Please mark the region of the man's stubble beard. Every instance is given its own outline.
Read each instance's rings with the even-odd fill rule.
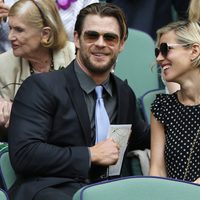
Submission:
[[[114,65],[115,65],[117,57],[117,55],[116,55],[112,58],[111,58],[109,62],[103,66],[100,67],[96,65],[91,62],[89,56],[85,55],[84,55],[80,53],[79,56],[81,57],[79,58],[84,66],[85,67],[86,67],[88,71],[94,74],[104,74],[109,71],[110,72]]]

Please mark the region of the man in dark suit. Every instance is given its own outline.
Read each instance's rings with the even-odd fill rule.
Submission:
[[[109,178],[106,174],[106,170],[108,166],[116,163],[119,157],[119,146],[110,138],[95,144],[95,122],[94,118],[95,102],[95,95],[94,90],[97,85],[102,85],[104,89],[104,102],[111,124],[132,124],[133,134],[131,135],[129,145],[130,149],[141,149],[149,147],[149,130],[145,123],[141,120],[136,111],[136,99],[134,93],[128,85],[110,72],[116,61],[119,52],[123,49],[125,41],[127,37],[127,27],[124,15],[120,8],[113,4],[93,4],[83,9],[78,16],[75,28],[74,39],[77,53],[76,58],[66,69],[53,72],[34,75],[25,80],[18,92],[14,101],[11,116],[9,131],[9,146],[11,162],[16,172],[19,176],[17,181],[10,191],[11,199],[18,200],[42,200],[46,199],[51,200],[66,200],[71,199],[73,195],[78,189],[87,184]]]
[[[116,4],[117,5],[124,10],[125,13],[127,18],[128,23],[128,27],[140,30],[145,32],[152,36],[153,39],[156,39],[156,33],[157,29],[171,22],[172,22],[174,17],[178,17],[180,19],[186,19],[187,17],[187,12],[190,0],[139,0],[135,1],[131,0],[107,0],[107,2]],[[177,13],[177,16],[173,15]]]

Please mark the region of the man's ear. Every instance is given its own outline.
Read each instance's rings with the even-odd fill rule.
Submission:
[[[49,27],[44,27],[41,33],[42,39],[41,40],[43,44],[47,44],[50,38],[51,32],[51,28]]]
[[[80,39],[77,31],[74,31],[74,41],[75,47],[79,49],[80,47]]]
[[[124,39],[120,41],[120,45],[119,52],[123,51],[125,44],[125,40]]]

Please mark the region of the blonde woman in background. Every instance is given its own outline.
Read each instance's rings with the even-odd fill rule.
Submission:
[[[62,22],[68,35],[68,39],[73,42],[73,36],[74,26],[76,19],[77,16],[80,10],[90,4],[99,2],[99,0],[65,0],[58,1],[60,0],[54,0],[56,4],[59,9],[59,13],[61,17]],[[2,53],[10,49],[11,48],[10,43],[7,36],[8,36],[9,29],[8,24],[6,19],[9,11],[9,8],[18,0],[0,0],[0,53]]]
[[[10,112],[12,106],[12,102],[20,86],[24,80],[32,74],[36,73],[47,72],[60,69],[67,66],[75,57],[75,50],[74,43],[68,41],[66,32],[61,20],[59,13],[54,0],[19,0],[10,9],[8,15],[9,19],[8,21],[10,29],[9,38],[12,46],[12,50],[0,54],[0,91],[1,95],[0,102],[0,125],[7,128],[9,124]]]

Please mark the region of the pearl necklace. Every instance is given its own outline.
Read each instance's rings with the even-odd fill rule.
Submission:
[[[32,74],[37,73],[41,73],[41,72],[34,70],[33,66],[32,66],[31,62],[29,62],[30,70],[31,75]],[[54,64],[52,59],[51,64],[49,70],[49,72],[54,71]]]

